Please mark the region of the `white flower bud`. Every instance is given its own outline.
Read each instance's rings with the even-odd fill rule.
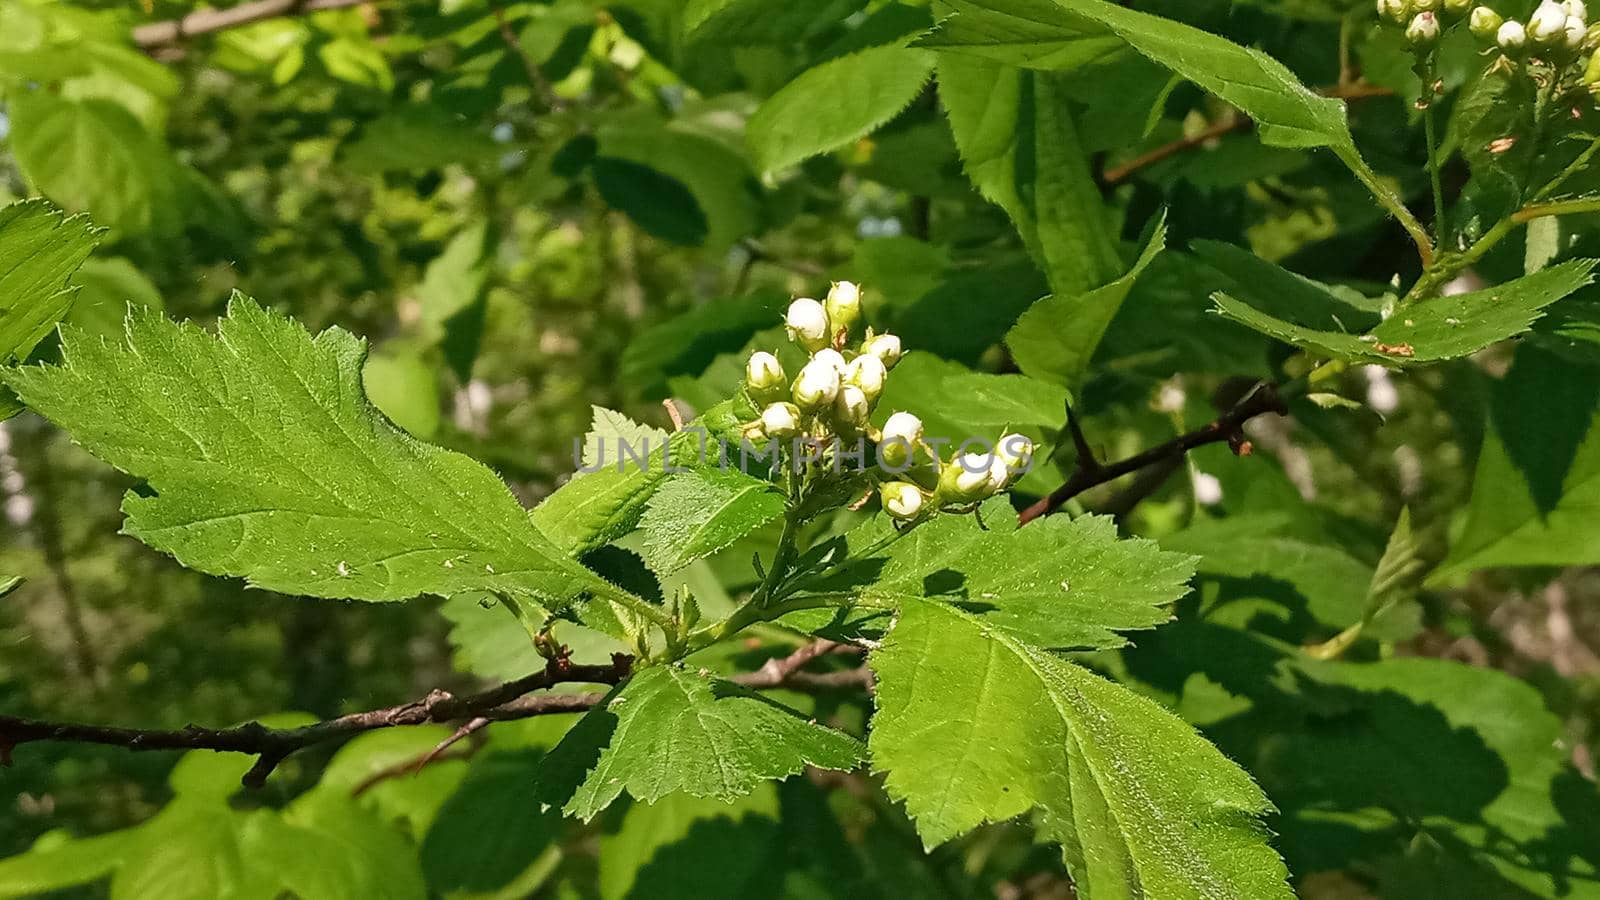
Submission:
[[[918,417],[908,412],[899,411],[892,414],[885,423],[879,444],[879,456],[887,465],[897,468],[904,466],[910,461],[914,449],[922,439],[924,431],[924,425]]]
[[[923,493],[915,484],[899,481],[881,483],[879,490],[880,498],[884,509],[891,517],[904,521],[914,520],[921,514],[925,500]]]
[[[838,394],[840,386],[840,379],[838,371],[829,361],[814,359],[803,368],[794,382],[792,394],[795,403],[803,410],[816,411],[827,407],[833,403]]]
[[[871,404],[864,392],[854,385],[845,385],[840,388],[835,403],[835,414],[839,422],[857,428],[863,427],[867,424],[871,411]]]
[[[1574,50],[1580,49],[1584,45],[1587,34],[1587,25],[1582,19],[1575,17],[1568,17],[1564,33],[1564,42],[1567,47]]]
[[[875,402],[882,390],[887,376],[887,369],[878,357],[871,355],[862,355],[851,361],[847,366],[843,376],[845,381],[860,388],[871,401]]]
[[[1469,29],[1477,37],[1484,40],[1492,39],[1504,23],[1503,17],[1489,7],[1479,6],[1472,10],[1469,19]]]
[[[785,402],[771,404],[764,409],[760,420],[762,429],[769,437],[784,438],[791,437],[799,432],[800,420],[800,411],[794,404]]]
[[[830,365],[842,375],[846,369],[846,363],[844,357],[837,351],[831,348],[825,348],[814,353],[812,359],[816,361],[823,361]]]
[[[822,304],[811,298],[799,298],[792,302],[786,313],[785,322],[790,338],[809,351],[815,351],[827,346],[830,340],[828,316]]]
[[[942,467],[939,479],[939,495],[944,502],[961,504],[977,502],[995,493],[990,474],[995,457],[989,454],[968,453],[956,458]]]
[[[886,333],[875,336],[864,345],[862,352],[878,357],[888,369],[892,369],[901,357],[902,351],[900,339],[894,335]]]
[[[1546,0],[1535,11],[1528,24],[1527,34],[1533,41],[1546,44],[1552,43],[1564,37],[1568,15],[1559,4]]]
[[[780,398],[787,392],[787,377],[780,362],[775,355],[764,351],[756,351],[747,362],[745,381],[747,389],[752,398],[762,402],[769,402]]]
[[[833,284],[827,297],[825,307],[833,329],[848,329],[859,319],[861,311],[860,292],[858,285],[848,281],[841,281]]]
[[[1576,18],[1587,21],[1587,11],[1586,4],[1581,0],[1564,0],[1562,6],[1564,10],[1570,18]]]
[[[1031,463],[1034,451],[1032,440],[1022,434],[1009,433],[1002,436],[996,444],[996,454],[1011,470],[1020,471],[1028,468]]]
[[[1524,48],[1528,41],[1526,30],[1521,23],[1514,21],[1506,21],[1498,30],[1496,34],[1496,43],[1503,50],[1509,52],[1515,52]]]
[[[1407,0],[1377,0],[1377,11],[1380,18],[1394,24],[1398,24],[1405,21],[1409,12]]]
[[[1424,12],[1417,15],[1406,29],[1405,36],[1409,43],[1417,47],[1423,47],[1430,46],[1438,40],[1440,33],[1440,26],[1436,15],[1432,12]]]
[[[997,493],[1003,490],[1012,478],[1014,474],[1006,460],[997,455],[991,459],[987,475],[988,487],[991,493]]]

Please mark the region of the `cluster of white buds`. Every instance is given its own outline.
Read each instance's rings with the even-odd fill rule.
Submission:
[[[1472,0],[1377,0],[1377,11],[1380,21],[1402,29],[1407,42],[1419,51],[1430,51],[1437,44],[1445,29],[1456,22],[1468,16]]]
[[[913,521],[934,510],[972,507],[1003,490],[1030,466],[1033,452],[1032,440],[1023,435],[1011,433],[1001,437],[990,453],[961,453],[945,463],[932,456],[931,479],[934,486],[929,489],[912,480],[889,480],[880,485],[879,492],[883,507],[890,516],[901,521]],[[912,462],[915,447],[922,446],[922,422],[909,413],[896,412],[885,425],[879,447],[880,458],[896,468],[907,466]]]
[[[900,342],[894,335],[868,333],[859,350],[846,355],[850,329],[861,316],[860,289],[853,282],[835,282],[823,303],[811,298],[794,299],[785,313],[785,326],[790,339],[810,353],[810,358],[791,382],[776,355],[763,351],[754,352],[746,364],[745,392],[762,410],[760,418],[745,428],[750,436],[785,438],[806,435],[820,439],[831,436],[860,434],[866,427],[889,370],[900,357]]]
[[[1512,65],[1525,61],[1541,68],[1540,83],[1555,83],[1554,97],[1564,97],[1568,89],[1586,88],[1600,94],[1600,27],[1600,23],[1590,25],[1585,0],[1543,0],[1525,22],[1505,19],[1489,7],[1480,6],[1471,11],[1469,26],[1475,37],[1500,49],[1505,64]]]
[[[787,439],[802,437],[821,442],[836,438],[870,438],[877,448],[878,496],[887,515],[908,524],[944,508],[969,508],[1002,490],[1032,463],[1033,443],[1021,434],[1004,434],[989,454],[962,454],[944,463],[924,439],[924,423],[907,411],[893,411],[880,431],[871,425],[871,418],[890,372],[903,356],[900,338],[868,328],[858,348],[850,347],[850,332],[862,315],[859,286],[847,281],[835,283],[823,303],[809,298],[794,299],[784,316],[787,336],[810,355],[792,382],[775,354],[758,350],[747,360],[744,389],[749,399],[761,410],[757,419],[744,427],[747,437]]]
[[[1583,0],[1544,0],[1525,22],[1505,19],[1492,9],[1480,5],[1470,13],[1469,28],[1481,41],[1492,41],[1506,56],[1516,58],[1531,50],[1570,58],[1582,52],[1593,52],[1600,43],[1600,29],[1591,29],[1587,17],[1587,9]]]

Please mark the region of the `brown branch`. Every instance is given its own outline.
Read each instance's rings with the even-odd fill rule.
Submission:
[[[555,694],[525,695],[563,683],[616,684],[628,675],[632,658],[618,654],[611,665],[592,666],[576,665],[561,659],[553,660],[543,671],[461,698],[439,690],[406,704],[351,714],[298,728],[272,729],[255,722],[229,728],[213,729],[190,726],[175,730],[148,730],[53,722],[0,716],[0,764],[9,764],[12,749],[33,742],[73,742],[119,746],[134,750],[207,750],[255,755],[259,758],[242,779],[247,787],[260,787],[276,766],[293,753],[316,744],[345,740],[361,733],[391,727],[437,723],[481,717],[492,719],[517,718],[573,710],[573,699],[592,695]]]
[[[133,42],[141,48],[149,50],[176,43],[188,37],[230,29],[273,18],[308,14],[314,12],[361,5],[373,0],[255,0],[228,8],[199,10],[177,19],[156,22],[136,27],[133,31]]]
[[[1185,152],[1191,151],[1231,133],[1250,127],[1253,123],[1249,117],[1237,112],[1232,113],[1198,133],[1164,144],[1126,162],[1107,169],[1102,173],[1102,182],[1108,186],[1116,185],[1137,173]],[[1318,92],[1327,97],[1353,100],[1392,95],[1392,89],[1363,83],[1324,88]]]
[[[501,38],[514,55],[518,57],[536,93],[547,109],[558,110],[562,108],[560,99],[539,66],[527,52],[509,21],[503,9],[496,5],[491,9]]]
[[[1069,406],[1068,421],[1078,453],[1073,472],[1062,485],[1018,515],[1021,525],[1054,512],[1071,499],[1090,489],[1152,466],[1170,462],[1201,446],[1226,441],[1240,454],[1248,452],[1248,442],[1244,440],[1242,426],[1251,419],[1266,413],[1287,414],[1288,410],[1275,385],[1261,383],[1237,404],[1214,420],[1199,428],[1115,463],[1104,464],[1095,459],[1081,433],[1075,415]]]
[[[38,742],[88,743],[123,747],[135,751],[164,750],[206,750],[254,755],[259,758],[242,779],[246,787],[259,788],[275,768],[291,754],[317,744],[346,740],[359,734],[385,728],[467,720],[453,734],[422,755],[374,774],[356,789],[359,794],[383,779],[417,771],[444,756],[451,746],[493,722],[588,710],[605,698],[605,692],[567,693],[532,693],[564,683],[619,684],[631,671],[632,658],[618,653],[610,665],[576,665],[561,657],[550,661],[545,670],[477,693],[459,698],[438,689],[411,703],[344,716],[297,728],[273,729],[256,722],[214,730],[190,725],[178,730],[150,730],[49,722],[0,715],[0,765],[10,765],[12,749],[24,744]],[[854,649],[820,640],[753,672],[735,676],[730,680],[752,689],[787,687],[814,690],[872,687],[871,673],[865,668],[813,674],[799,670],[822,655]]]

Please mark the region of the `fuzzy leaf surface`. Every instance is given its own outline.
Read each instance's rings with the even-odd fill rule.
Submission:
[[[502,591],[559,606],[588,591],[616,597],[620,591],[567,557],[529,522],[526,513],[494,473],[468,457],[417,441],[392,425],[369,405],[360,386],[365,342],[337,328],[313,337],[297,324],[237,294],[214,336],[192,324],[177,324],[146,310],[129,317],[125,344],[115,345],[68,331],[63,342],[63,365],[10,369],[6,378],[22,397],[103,460],[148,482],[149,490],[127,494],[125,532],[205,573],[245,578],[254,585],[290,594],[381,601],[473,590]]]
[[[937,845],[982,824],[1038,810],[1044,834],[1061,843],[1078,895],[1093,900],[1112,897],[1211,898],[1289,898],[1285,867],[1271,847],[1259,818],[1273,808],[1251,778],[1168,710],[949,604],[914,599],[904,604],[882,647],[870,659],[878,678],[877,705],[870,742],[874,768],[887,773],[886,789],[905,804],[927,846]]]

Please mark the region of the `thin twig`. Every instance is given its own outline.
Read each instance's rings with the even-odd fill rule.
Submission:
[[[242,780],[247,787],[259,787],[283,759],[311,745],[345,740],[361,733],[391,727],[449,722],[479,717],[491,719],[518,718],[573,710],[572,698],[590,695],[557,694],[525,695],[563,683],[616,684],[628,675],[632,658],[618,654],[610,665],[586,666],[555,659],[542,671],[468,696],[456,697],[439,689],[406,704],[351,714],[298,728],[272,729],[255,722],[229,728],[214,729],[191,726],[175,730],[149,730],[42,721],[0,715],[0,764],[9,764],[11,750],[20,745],[42,741],[88,743],[126,747],[132,750],[207,750],[255,755],[259,758]]]
[[[1125,459],[1112,463],[1101,463],[1094,459],[1070,409],[1068,421],[1079,456],[1072,473],[1057,489],[1020,513],[1019,522],[1024,524],[1053,512],[1073,498],[1086,491],[1148,467],[1180,458],[1191,450],[1211,443],[1228,442],[1239,452],[1248,452],[1242,433],[1242,426],[1252,418],[1266,413],[1287,414],[1287,408],[1275,385],[1262,383],[1232,408],[1204,426]]]
[[[298,728],[273,729],[254,722],[231,728],[213,729],[190,726],[175,730],[149,730],[51,722],[0,715],[0,765],[9,765],[13,748],[33,742],[68,742],[118,746],[133,750],[205,750],[240,753],[259,757],[243,779],[245,787],[258,788],[285,758],[312,745],[341,741],[375,729],[466,720],[452,735],[422,755],[375,774],[356,789],[358,793],[387,778],[413,772],[447,756],[447,752],[455,743],[495,722],[545,715],[586,711],[603,702],[606,692],[564,693],[533,693],[563,683],[618,684],[630,674],[632,658],[618,653],[610,665],[576,665],[563,658],[553,659],[544,671],[460,698],[438,689],[411,703],[349,715]],[[817,690],[872,688],[872,676],[866,667],[825,673],[802,672],[801,668],[824,654],[853,649],[821,640],[753,672],[734,676],[731,680],[749,689],[791,688]]]
[[[1156,148],[1122,164],[1106,169],[1102,174],[1102,182],[1108,186],[1118,184],[1135,174],[1175,156],[1201,147],[1230,133],[1248,128],[1254,123],[1250,118],[1240,113],[1234,112],[1198,133],[1181,138]],[[1323,96],[1351,100],[1393,95],[1393,91],[1387,88],[1362,83],[1327,88],[1319,91]]]
[[[519,59],[533,87],[546,108],[557,111],[563,107],[560,99],[538,65],[527,52],[510,23],[503,9],[494,5],[492,12],[502,39],[508,47]]]
[[[179,18],[138,26],[133,31],[133,42],[143,49],[150,50],[178,42],[188,37],[230,29],[273,18],[308,14],[319,11],[344,8],[361,5],[373,0],[256,0],[228,8],[199,10]]]

